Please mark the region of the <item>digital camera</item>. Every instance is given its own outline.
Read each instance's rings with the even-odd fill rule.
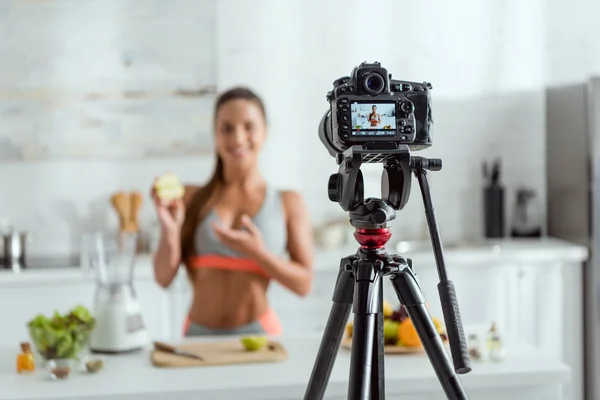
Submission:
[[[333,81],[333,90],[328,92],[326,97],[330,104],[330,110],[325,113],[319,125],[319,137],[331,155],[335,157],[352,146],[358,145],[371,150],[383,150],[390,151],[403,145],[412,150],[420,150],[430,147],[432,143],[431,129],[432,125],[431,100],[430,91],[433,87],[427,82],[421,83],[392,79],[392,75],[378,62],[370,63],[364,62],[353,69],[350,77],[346,76]]]

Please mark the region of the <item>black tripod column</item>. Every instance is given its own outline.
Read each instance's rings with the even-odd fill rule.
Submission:
[[[354,263],[355,286],[354,295],[354,320],[351,361],[348,394],[348,400],[368,400],[383,399],[382,389],[383,373],[383,359],[378,357],[383,351],[383,326],[378,321],[378,316],[381,312],[382,286],[382,261],[360,260]],[[375,394],[378,397],[371,397],[371,393]],[[377,336],[381,340],[376,340]]]

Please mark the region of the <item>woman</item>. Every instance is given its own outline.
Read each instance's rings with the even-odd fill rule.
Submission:
[[[377,113],[377,109],[376,105],[373,105],[372,108],[372,113],[369,114],[368,119],[370,123],[371,126],[374,127],[378,126],[381,121],[381,119],[380,114]]]
[[[193,299],[184,330],[186,336],[210,334],[280,334],[282,329],[276,315],[269,306],[266,294],[270,281],[275,281],[299,296],[305,296],[311,289],[313,248],[312,230],[306,205],[299,194],[293,191],[277,191],[266,182],[259,171],[258,156],[266,136],[266,113],[262,101],[250,89],[234,88],[218,96],[214,115],[215,137],[217,161],[213,177],[203,186],[187,185],[182,200],[168,202],[162,201],[152,192],[158,217],[161,224],[161,239],[154,261],[155,280],[165,288],[171,284],[181,263],[185,264],[193,287]],[[284,253],[288,253],[289,260],[284,259]]]

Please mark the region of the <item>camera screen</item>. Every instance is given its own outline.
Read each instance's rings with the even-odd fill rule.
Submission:
[[[383,103],[352,102],[351,107],[352,131],[352,136],[394,136],[396,133],[396,111],[395,102]]]

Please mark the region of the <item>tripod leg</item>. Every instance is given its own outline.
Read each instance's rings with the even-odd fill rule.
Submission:
[[[371,379],[371,400],[382,400],[385,398],[384,361],[384,344],[385,346],[383,324],[384,320],[383,311],[383,291],[380,287],[378,300],[379,308],[378,312],[376,315],[376,327],[373,345]]]
[[[452,365],[444,348],[443,342],[435,327],[426,306],[426,300],[417,282],[414,274],[409,266],[403,266],[399,272],[392,273],[391,278],[392,285],[401,303],[406,307],[408,315],[414,325],[423,346],[445,393],[448,399],[453,400],[464,400],[468,399],[461,383],[455,373]]]
[[[322,400],[335,362],[335,358],[339,349],[345,328],[345,324],[349,317],[353,299],[354,287],[354,275],[351,268],[354,258],[347,258],[342,260],[333,296],[333,302],[326,326],[316,358],[306,391],[304,400]]]
[[[348,396],[348,400],[371,400],[371,393],[380,393],[379,385],[383,378],[379,373],[379,360],[375,361],[374,349],[380,349],[375,339],[378,330],[377,316],[381,309],[380,303],[382,286],[381,282],[382,270],[381,261],[359,260],[354,265],[355,282],[354,303],[354,322]],[[372,379],[375,373],[378,379]]]

